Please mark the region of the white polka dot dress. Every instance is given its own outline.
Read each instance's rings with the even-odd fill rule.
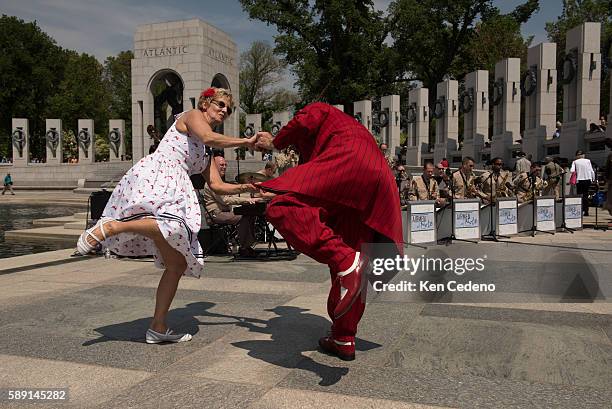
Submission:
[[[126,173],[114,190],[103,212],[103,216],[123,221],[151,218],[156,219],[160,230],[168,243],[185,256],[187,267],[185,274],[200,278],[203,267],[203,253],[197,237],[201,224],[201,213],[199,203],[189,175],[203,172],[209,161],[205,145],[196,138],[176,131],[176,121],[167,132],[155,152],[143,158]],[[107,239],[103,244],[113,252],[123,256],[139,256],[154,255],[156,267],[165,268],[161,255],[150,238],[132,233],[122,233]]]

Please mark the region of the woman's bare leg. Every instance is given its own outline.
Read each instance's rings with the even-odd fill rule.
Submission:
[[[167,329],[165,320],[171,304],[176,293],[179,281],[187,267],[187,264],[183,255],[172,247],[162,238],[160,242],[155,242],[160,252],[166,268],[159,282],[156,294],[156,302],[154,314],[150,328],[157,332],[165,333]]]
[[[156,303],[154,315],[150,328],[157,332],[165,333],[167,329],[165,320],[178,286],[179,281],[187,267],[185,257],[178,251],[168,244],[160,230],[156,220],[151,218],[146,218],[127,222],[115,221],[108,222],[104,226],[104,230],[107,238],[122,233],[134,233],[150,238],[154,242],[160,253],[166,268],[159,283],[156,294]],[[102,233],[96,228],[92,233],[98,237],[102,238]]]

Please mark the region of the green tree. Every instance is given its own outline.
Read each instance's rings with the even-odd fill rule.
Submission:
[[[126,151],[131,152],[131,119],[132,115],[131,96],[131,61],[134,57],[133,52],[129,50],[127,51],[122,51],[116,56],[110,56],[105,60],[102,74],[104,84],[109,100],[109,105],[108,110],[110,119],[125,119],[125,131]]]
[[[95,131],[103,136],[108,133],[109,99],[107,91],[102,80],[102,66],[94,57],[87,54],[79,54],[73,51],[68,51],[63,78],[59,85],[56,93],[49,98],[46,114],[50,117],[62,118],[64,128],[77,130],[78,119],[94,119]]]
[[[262,121],[265,129],[269,130],[270,126],[269,122],[273,113],[287,109],[296,104],[298,99],[296,92],[285,90],[280,87],[286,72],[286,64],[274,55],[272,47],[265,42],[255,41],[248,50],[242,53],[240,57],[240,107],[243,113],[257,113],[262,114]],[[245,115],[241,119],[241,135],[245,125]]]
[[[550,41],[557,43],[557,62],[562,61],[565,56],[566,35],[569,30],[585,22],[601,22],[602,78],[600,109],[601,113],[608,113],[610,108],[609,106],[610,90],[610,64],[612,41],[612,2],[609,0],[564,0],[562,12],[556,21],[546,23],[546,30]],[[563,86],[559,81],[558,86],[558,95],[557,112],[558,118],[562,118],[562,106]]]
[[[523,57],[527,43],[520,36],[520,25],[528,20],[539,7],[538,0],[529,0],[515,8],[513,12],[503,16],[490,0],[397,0],[389,5],[389,30],[399,62],[396,66],[396,77],[405,81],[421,81],[424,87],[430,88],[430,102],[435,99],[437,84],[447,75],[460,79],[467,73],[476,69],[493,69],[496,61],[504,57]]]
[[[15,17],[3,15],[0,19],[0,108],[0,155],[11,156],[12,152],[10,141],[11,125],[11,118],[16,117],[30,118],[30,134],[34,137],[31,145],[32,155],[39,157],[44,157],[44,143],[43,138],[47,104],[51,95],[57,92],[57,86],[63,75],[63,66],[65,62],[65,55],[61,48],[56,45],[55,41],[40,29],[36,22],[27,23]]]
[[[241,4],[251,17],[275,26],[280,34],[275,38],[276,44],[275,50],[292,68],[297,77],[297,83],[302,101],[323,100],[333,104],[340,103],[347,104],[367,96],[375,94],[377,87],[389,84],[389,76],[384,68],[387,64],[385,51],[389,48],[383,43],[386,37],[385,22],[381,12],[375,11],[373,0],[241,0]]]

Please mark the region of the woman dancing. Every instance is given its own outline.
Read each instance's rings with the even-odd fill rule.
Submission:
[[[228,118],[232,111],[233,101],[229,91],[221,88],[209,88],[201,94],[196,109],[180,114],[165,135],[155,152],[143,158],[127,172],[116,187],[104,210],[103,215],[96,225],[82,234],[77,243],[78,252],[84,255],[97,249],[102,243],[115,253],[124,256],[143,256],[153,254],[156,266],[165,269],[157,289],[154,316],[146,335],[146,343],[179,342],[192,340],[191,334],[174,334],[166,325],[166,316],[177,289],[178,283],[183,274],[199,277],[203,266],[203,255],[197,236],[201,223],[201,213],[197,197],[189,176],[200,172],[214,192],[222,195],[259,191],[251,184],[236,185],[224,183],[206,151],[207,147],[221,148],[246,147],[253,149],[256,137],[240,139],[216,133],[211,129]]]

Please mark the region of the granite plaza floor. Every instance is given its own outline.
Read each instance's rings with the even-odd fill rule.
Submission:
[[[209,257],[203,279],[184,278],[181,282],[169,319],[173,328],[195,334],[191,342],[168,345],[148,345],[142,341],[153,310],[155,290],[160,275],[151,262],[97,258],[71,258],[72,249],[0,260],[0,363],[0,388],[20,387],[69,388],[69,401],[45,406],[84,408],[309,408],[538,407],[595,408],[608,407],[612,401],[612,306],[609,302],[612,274],[612,233],[588,230],[575,233],[516,238],[513,243],[459,243],[435,249],[452,256],[477,250],[486,253],[499,283],[505,283],[505,302],[460,303],[461,297],[453,297],[453,303],[416,302],[400,293],[369,294],[370,300],[359,330],[357,360],[348,363],[317,351],[317,339],[330,328],[325,308],[329,276],[325,267],[304,256],[285,262],[234,262],[222,257]],[[539,294],[533,278],[567,283],[567,260],[582,260],[598,288],[591,302],[572,303],[565,295]],[[4,401],[2,407],[21,407]],[[591,292],[592,283],[582,284]]]

